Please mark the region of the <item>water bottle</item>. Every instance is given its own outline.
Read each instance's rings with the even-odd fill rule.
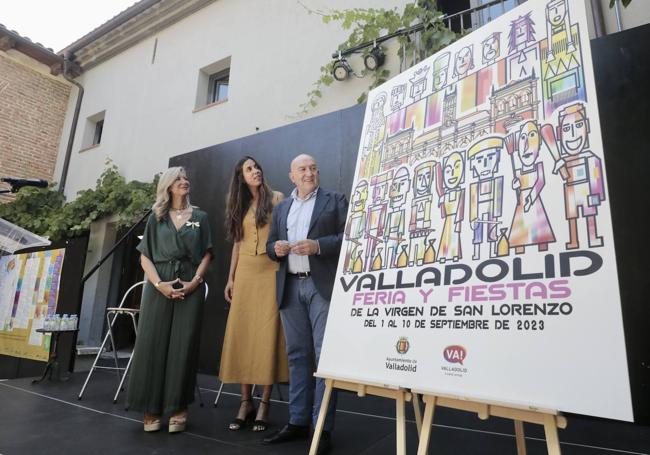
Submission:
[[[51,330],[61,330],[61,316],[60,314],[56,314],[54,317],[54,321]]]
[[[60,329],[61,330],[69,330],[69,318],[68,314],[64,314],[61,320]]]
[[[70,318],[70,326],[71,330],[76,330],[78,327],[78,317],[76,314],[72,314]]]

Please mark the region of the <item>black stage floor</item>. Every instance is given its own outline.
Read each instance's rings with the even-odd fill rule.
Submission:
[[[77,373],[67,382],[44,382],[33,386],[30,379],[0,380],[0,455],[47,454],[86,455],[119,454],[221,454],[307,454],[309,443],[301,441],[275,446],[264,446],[259,443],[263,435],[246,430],[231,432],[226,427],[240,405],[236,387],[226,386],[216,409],[212,406],[219,385],[213,376],[198,375],[205,407],[199,407],[198,401],[191,406],[188,430],[183,434],[147,433],[142,432],[142,415],[124,410],[124,393],[114,405],[111,399],[116,385],[116,377],[105,372],[97,372],[91,381],[81,402],[76,399],[86,374]],[[395,454],[395,437],[394,404],[390,400],[373,397],[360,398],[350,393],[340,393],[332,454]],[[481,422],[474,414],[440,408],[436,410],[429,453],[442,455],[473,454],[503,455],[516,453],[512,422],[496,418]],[[617,455],[650,453],[650,427],[568,415],[568,429],[559,431],[563,455]],[[543,431],[540,426],[526,425],[528,454],[546,454]],[[274,390],[270,432],[280,427],[287,419],[287,405]],[[409,454],[417,451],[416,427],[409,408],[407,433]],[[286,386],[280,390],[287,397]]]

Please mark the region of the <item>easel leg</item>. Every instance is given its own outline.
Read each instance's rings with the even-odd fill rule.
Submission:
[[[549,455],[561,455],[561,451],[558,434],[557,428],[556,417],[550,414],[545,415],[544,424],[545,433],[547,444],[547,450]]]
[[[402,391],[397,395],[396,400],[396,438],[397,442],[396,453],[398,455],[406,455],[405,413],[405,401],[404,392]]]
[[[328,407],[331,396],[333,385],[333,379],[325,379],[325,387],[317,421],[312,440],[310,448],[309,455],[316,455],[321,434],[324,426],[324,422]]]
[[[524,429],[524,425],[522,421],[514,419],[517,453],[517,455],[526,455],[526,446]]]
[[[425,403],[425,408],[418,448],[417,455],[426,455],[428,452],[429,443],[431,432],[432,424],[436,402],[436,397],[429,395],[423,395],[423,400]]]
[[[419,436],[421,435],[422,421],[422,413],[421,411],[419,395],[417,393],[413,393],[412,399],[417,431]]]

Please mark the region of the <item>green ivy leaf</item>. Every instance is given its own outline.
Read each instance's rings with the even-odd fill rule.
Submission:
[[[138,220],[144,211],[152,205],[159,176],[155,176],[152,183],[128,182],[119,173],[117,167],[109,161],[106,168],[98,180],[96,188],[80,191],[76,200],[65,203],[63,195],[51,188],[47,189],[26,188],[20,191],[14,201],[0,205],[0,217],[38,234],[47,236],[54,240],[60,240],[82,234],[88,230],[91,223],[103,217],[120,213],[120,224],[131,225]]]

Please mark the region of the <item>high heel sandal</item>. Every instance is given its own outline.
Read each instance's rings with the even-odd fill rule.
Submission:
[[[260,404],[260,409],[262,404],[266,405],[266,418],[264,419],[256,419],[253,423],[252,431],[257,432],[262,432],[267,430],[268,426],[268,414],[270,406],[270,401],[261,401]]]
[[[145,413],[144,418],[144,432],[153,432],[161,430],[161,421],[160,417],[152,414]]]
[[[181,411],[171,416],[169,420],[169,424],[168,429],[169,433],[181,432],[185,431],[187,422],[187,411]]]
[[[256,414],[256,410],[251,398],[248,399],[245,399],[240,402],[241,403],[249,402],[251,407],[251,408],[246,414],[244,419],[236,418],[229,424],[229,430],[234,431],[238,431],[244,426],[251,423],[255,418]]]

